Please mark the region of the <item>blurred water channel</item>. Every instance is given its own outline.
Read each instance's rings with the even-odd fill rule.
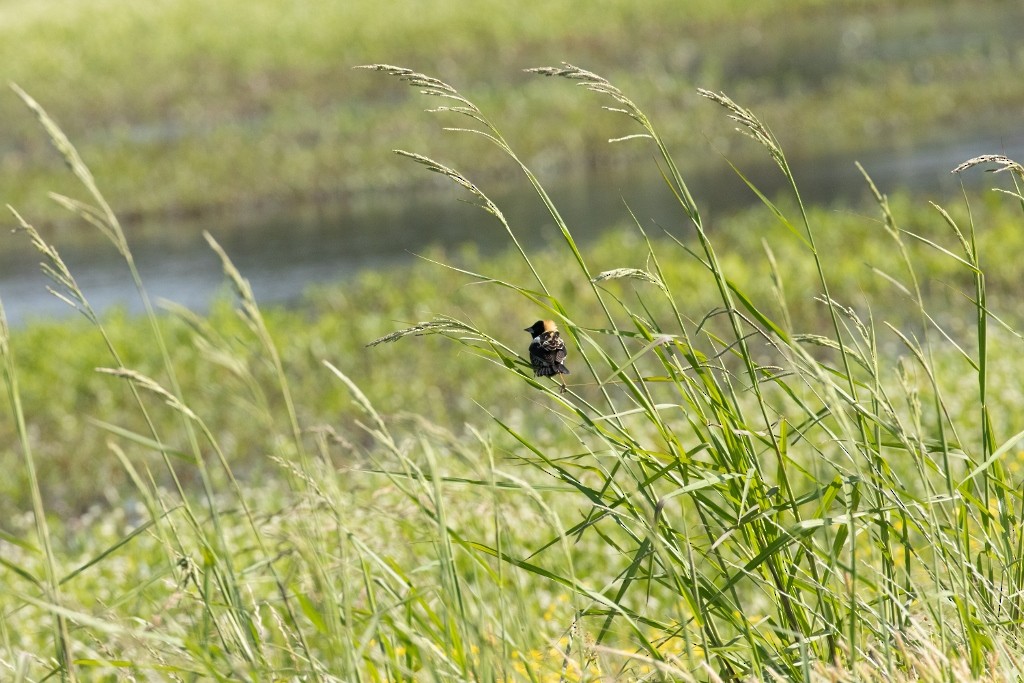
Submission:
[[[507,246],[507,237],[490,216],[461,202],[446,189],[435,192],[365,194],[312,205],[262,206],[182,221],[166,218],[125,222],[136,261],[150,293],[201,311],[223,287],[220,265],[200,234],[207,229],[220,241],[264,304],[293,303],[310,284],[347,278],[364,269],[395,267],[434,244],[455,245],[472,242],[485,252]],[[1009,61],[1018,42],[1024,9],[1018,2],[986,2],[975,6],[914,4],[881,16],[823,10],[797,25],[767,25],[723,41],[720,35],[694,35],[676,46],[680,60],[703,59],[717,63],[726,82],[731,75],[766,79],[782,88],[825,80],[850,65],[868,70],[889,64],[927,68],[929,57],[955,62],[965,54]],[[792,160],[805,201],[831,203],[863,196],[865,185],[853,162],[859,159],[884,193],[906,188],[928,198],[949,196],[959,180],[948,172],[960,162],[982,153],[1001,153],[1024,160],[1024,132],[1022,112],[987,112],[1001,121],[994,137],[978,138],[975,131],[997,129],[978,120],[973,130],[938,146],[871,155],[849,154],[840,159]],[[645,226],[680,227],[682,216],[651,161],[620,172],[540,175],[578,239],[582,241],[630,221],[624,202]],[[45,236],[56,245],[95,308],[102,310],[119,305],[134,313],[141,309],[123,262],[93,228],[84,224],[59,227]],[[31,319],[76,315],[72,309],[49,294],[26,235],[0,235],[0,296],[13,326]],[[713,170],[683,169],[708,223],[757,200],[720,159]],[[554,229],[551,220],[524,180],[504,186],[481,185],[497,201],[523,242],[534,246]],[[760,169],[743,168],[769,195],[782,189],[778,171],[768,162]],[[185,133],[178,127],[139,127],[137,142]],[[973,186],[997,184],[991,177],[975,171],[964,179]],[[875,111],[870,114],[879,120],[899,112]]]
[[[228,252],[263,304],[293,304],[311,284],[348,278],[365,269],[393,267],[410,261],[432,244],[455,245],[472,242],[485,252],[507,246],[508,238],[489,215],[459,200],[467,197],[440,192],[366,194],[317,205],[263,207],[239,214],[221,215],[175,224],[167,219],[152,225],[125,225],[140,270],[151,296],[169,299],[201,312],[224,287],[220,264],[200,234],[203,229],[210,231]],[[626,203],[646,227],[685,228],[681,214],[652,163],[625,173],[565,176],[548,183],[549,190],[577,238],[582,241],[629,222]],[[924,149],[858,157],[884,193],[905,188],[931,198],[957,189],[958,179],[949,172],[955,165],[975,155],[994,152],[1024,159],[1024,132],[1017,139],[970,139]],[[124,264],[111,246],[90,227],[82,224],[50,235],[94,307],[102,311],[119,305],[134,313],[141,309]],[[38,270],[38,256],[30,249],[26,235],[4,235],[0,256],[0,294],[10,322],[14,327],[34,318],[64,317],[77,314],[46,291],[47,281]],[[805,202],[831,202],[862,197],[865,184],[850,157],[794,163]],[[482,188],[501,206],[518,235],[528,245],[538,245],[555,227],[525,181],[512,186]],[[688,180],[705,216],[714,219],[758,201],[730,170],[688,174]],[[781,177],[772,165],[751,171],[750,176],[769,194],[781,189]],[[991,177],[974,171],[966,180],[974,185],[996,184]]]

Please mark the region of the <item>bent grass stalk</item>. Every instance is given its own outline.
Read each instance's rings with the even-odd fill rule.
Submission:
[[[210,594],[202,600],[209,620],[223,645],[242,654],[248,665],[258,670],[267,667],[263,645],[255,636],[252,607],[246,605],[221,517],[220,506],[194,426],[199,425],[230,481],[257,543],[269,565],[291,625],[297,622],[284,581],[277,575],[272,558],[239,485],[217,440],[198,416],[186,405],[157,315],[146,290],[119,220],[99,189],[76,149],[45,110],[16,84],[11,87],[37,117],[58,152],[95,202],[95,206],[59,195],[52,195],[56,202],[98,229],[112,244],[128,266],[171,386],[169,391],[154,380],[126,367],[113,341],[59,255],[14,209],[10,209],[45,259],[41,268],[57,287],[50,292],[83,314],[99,331],[117,367],[98,371],[126,379],[152,438],[97,423],[115,434],[157,448],[175,485],[190,528],[197,533],[206,569],[215,576],[214,586],[229,609],[223,612]],[[174,412],[179,414],[205,491],[207,508],[215,532],[211,535],[206,532],[200,516],[195,511],[171,461],[172,453],[166,448],[138,391],[140,387],[160,395]],[[304,471],[310,471],[282,364],[247,285],[214,240],[208,238],[236,287],[243,307],[243,316],[273,362],[288,411],[295,447]],[[149,488],[139,489],[148,503],[151,522],[165,538],[167,547],[176,546],[179,559],[167,558],[173,564],[190,563],[186,542],[164,510],[152,508],[155,497]],[[295,629],[306,660],[311,658],[301,629]],[[68,658],[61,656],[61,675],[73,675]],[[66,649],[66,628],[60,616],[61,640]],[[132,482],[144,486],[142,480],[130,471]],[[168,528],[156,522],[167,518]]]
[[[34,577],[24,569],[18,570],[31,579],[33,584],[42,589],[45,607],[53,617],[53,646],[58,673],[63,681],[78,681],[76,669],[73,663],[71,640],[67,618],[63,612],[63,602],[58,571],[58,563],[51,540],[46,511],[39,484],[36,467],[22,405],[18,384],[15,359],[10,347],[10,334],[3,306],[0,301],[0,361],[9,402],[12,409],[28,480],[32,503],[36,534],[45,559],[45,576],[41,579]]]

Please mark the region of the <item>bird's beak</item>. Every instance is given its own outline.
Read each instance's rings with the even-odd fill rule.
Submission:
[[[532,327],[528,328],[524,328],[524,331],[531,332],[532,332]]]

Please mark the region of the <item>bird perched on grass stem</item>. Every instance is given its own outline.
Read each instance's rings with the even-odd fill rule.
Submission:
[[[567,388],[560,375],[571,373],[563,362],[567,355],[566,346],[559,333],[556,324],[550,320],[539,320],[530,327],[524,329],[531,334],[532,341],[529,347],[530,360],[536,376],[555,376],[561,385],[560,393],[564,393]]]

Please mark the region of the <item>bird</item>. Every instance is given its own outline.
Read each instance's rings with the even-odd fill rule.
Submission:
[[[560,334],[555,323],[550,320],[539,320],[525,330],[531,334],[532,341],[529,347],[530,361],[536,376],[555,376],[561,385],[560,394],[568,390],[560,375],[571,373],[564,363],[567,353],[565,343]]]

